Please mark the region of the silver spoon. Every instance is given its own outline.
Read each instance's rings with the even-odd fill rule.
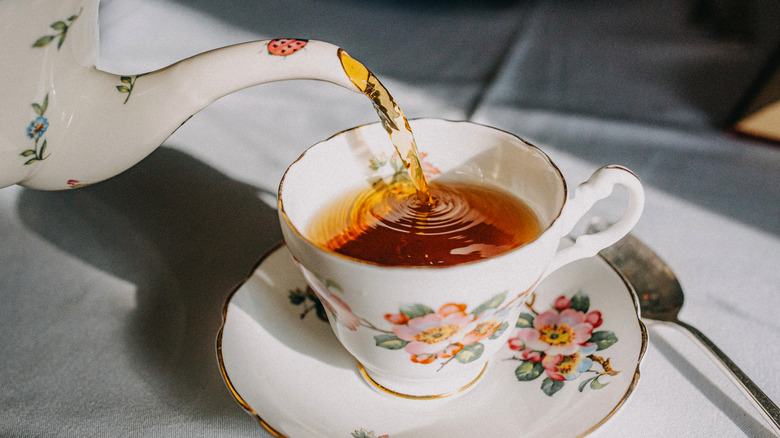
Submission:
[[[602,256],[612,263],[625,275],[636,291],[640,304],[641,318],[676,324],[685,329],[703,346],[705,351],[720,365],[722,371],[731,376],[737,385],[771,425],[774,432],[780,436],[780,408],[722,351],[708,338],[696,328],[678,319],[678,314],[683,304],[684,298],[681,286],[673,272],[663,260],[641,241],[629,234],[614,245],[599,252]],[[589,224],[587,232],[592,233],[606,228],[609,224],[603,220],[596,218]]]

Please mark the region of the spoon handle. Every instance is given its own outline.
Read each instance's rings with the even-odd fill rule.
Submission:
[[[706,336],[696,328],[679,320],[675,322],[687,330],[699,341],[714,358],[718,359],[720,365],[723,371],[733,376],[738,383],[740,388],[745,394],[761,412],[765,418],[770,424],[774,433],[780,436],[780,409],[735,363]]]

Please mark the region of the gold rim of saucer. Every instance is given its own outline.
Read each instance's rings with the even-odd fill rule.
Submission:
[[[358,367],[361,374],[365,380],[376,388],[390,395],[406,399],[417,400],[430,400],[446,398],[460,393],[470,388],[481,379],[487,368],[488,364],[486,361],[485,365],[476,378],[457,390],[447,393],[432,395],[415,395],[407,394],[392,390],[376,382],[367,372],[362,364],[357,360]]]

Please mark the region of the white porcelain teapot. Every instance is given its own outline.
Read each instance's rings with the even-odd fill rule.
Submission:
[[[282,80],[307,79],[324,80],[360,93],[347,76],[340,60],[343,52],[338,47],[324,42],[293,39],[279,39],[246,43],[206,52],[154,72],[131,75],[116,75],[97,70],[95,66],[98,54],[98,0],[2,0],[0,4],[0,59],[4,60],[0,74],[0,188],[14,184],[48,190],[80,187],[106,179],[127,169],[149,154],[195,113],[222,96],[253,85]]]

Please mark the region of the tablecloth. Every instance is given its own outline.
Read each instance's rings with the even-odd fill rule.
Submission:
[[[125,74],[149,71],[211,48],[252,40],[285,37],[320,39],[339,45],[377,74],[409,116],[466,119],[506,129],[544,148],[574,186],[604,164],[623,164],[638,173],[648,191],[645,212],[634,232],[665,258],[680,278],[687,297],[680,317],[703,331],[738,363],[773,400],[780,401],[780,381],[777,377],[780,321],[780,147],[731,135],[724,128],[780,43],[780,9],[775,1],[740,2],[661,0],[642,2],[583,1],[317,1],[102,0],[100,11],[100,69]],[[308,146],[346,128],[377,120],[368,99],[335,86],[314,82],[284,82],[250,88],[225,97],[201,111],[142,162],[121,175],[93,186],[70,191],[44,192],[14,186],[0,190],[0,436],[53,436],[270,437],[232,398],[223,381],[214,351],[225,299],[265,252],[282,240],[272,199],[284,170]],[[772,436],[752,406],[686,335],[668,326],[649,324],[650,339],[638,386],[622,410],[591,435],[595,437],[708,436]],[[614,217],[617,201],[594,206],[594,214]]]

